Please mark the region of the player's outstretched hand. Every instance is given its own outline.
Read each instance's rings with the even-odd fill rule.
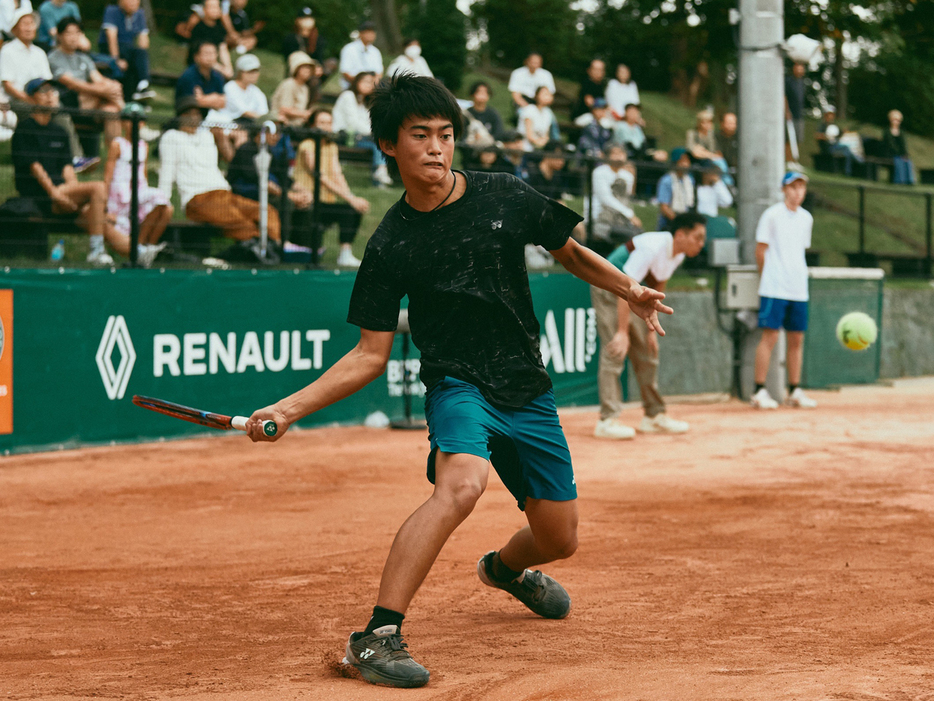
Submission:
[[[663,336],[665,332],[661,326],[658,317],[658,313],[673,314],[673,310],[660,301],[665,298],[665,294],[651,288],[639,285],[635,285],[631,288],[628,303],[631,310],[646,322],[648,328]]]
[[[247,434],[253,442],[274,442],[280,439],[287,431],[290,425],[284,414],[274,405],[255,411],[249,418],[246,424],[246,430]],[[277,431],[274,436],[268,436],[263,430],[262,423],[267,420],[271,420],[276,423]]]

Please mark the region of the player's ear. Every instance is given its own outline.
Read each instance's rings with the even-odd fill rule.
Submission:
[[[379,139],[378,144],[383,153],[391,157],[395,158],[395,143],[389,141],[385,139]]]

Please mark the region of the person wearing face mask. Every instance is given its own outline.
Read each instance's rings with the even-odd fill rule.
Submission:
[[[422,55],[422,51],[420,43],[418,39],[410,38],[405,41],[403,53],[395,58],[390,64],[386,71],[387,77],[391,77],[397,73],[403,71],[411,73],[418,76],[430,77],[434,77],[432,72],[426,60]]]

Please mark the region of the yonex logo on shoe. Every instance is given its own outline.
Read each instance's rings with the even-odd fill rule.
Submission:
[[[369,648],[366,648],[360,655],[361,660],[362,659],[366,659],[375,654],[375,651]]]
[[[498,229],[501,229],[503,225],[503,221],[501,220],[497,220],[492,223],[492,229],[494,230]]]

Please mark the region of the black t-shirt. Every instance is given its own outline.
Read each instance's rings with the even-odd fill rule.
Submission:
[[[459,200],[434,212],[419,213],[401,199],[388,211],[369,242],[354,285],[347,322],[374,331],[395,331],[402,297],[409,296],[409,320],[413,341],[421,353],[421,379],[429,388],[447,375],[474,384],[491,403],[519,409],[548,390],[552,384],[540,357],[540,329],[533,308],[524,255],[525,244],[534,243],[553,251],[563,246],[582,217],[565,207],[540,195],[513,175],[469,172],[457,175],[467,179],[467,190]]]
[[[488,107],[483,112],[477,111],[474,107],[470,107],[467,111],[475,118],[482,123],[489,133],[495,139],[501,139],[505,132],[504,126],[500,115],[494,108]]]
[[[238,33],[242,33],[251,29],[252,26],[249,19],[248,15],[245,10],[235,11],[231,9],[229,15],[233,29]]]
[[[572,117],[575,118],[590,111],[590,107],[585,103],[585,97],[588,96],[595,98],[601,98],[605,96],[606,85],[605,81],[600,83],[594,82],[589,76],[585,75],[581,82],[578,98]]]
[[[219,19],[213,26],[209,26],[203,21],[198,22],[192,30],[189,42],[189,46],[188,65],[193,64],[194,48],[203,42],[209,42],[218,47],[226,41],[227,32],[222,22]]]
[[[41,125],[30,116],[21,119],[12,138],[11,148],[15,174],[15,186],[20,195],[26,197],[45,197],[49,196],[32,174],[31,165],[39,162],[55,186],[64,183],[63,169],[72,163],[72,156],[68,134],[63,128],[53,123]]]

